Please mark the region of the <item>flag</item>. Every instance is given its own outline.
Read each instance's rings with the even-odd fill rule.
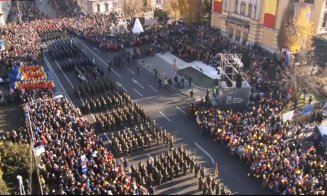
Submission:
[[[213,11],[217,13],[220,13],[221,15],[222,11],[222,4],[221,0],[215,0],[214,2]]]
[[[266,2],[265,0],[264,13],[264,23],[263,25],[264,27],[274,29],[275,27],[276,18],[277,4],[277,0],[267,0]]]
[[[218,177],[219,175],[218,170],[218,166],[216,162],[215,167],[215,172],[214,173],[215,177]]]

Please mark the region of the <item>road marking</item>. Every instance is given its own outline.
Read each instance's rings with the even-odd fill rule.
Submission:
[[[104,134],[108,141],[110,141],[110,140],[106,132]]]
[[[133,83],[137,84],[137,85],[143,89],[145,88],[136,80],[132,78]]]
[[[69,96],[68,95],[62,84],[54,71],[51,65],[47,59],[45,55],[43,55],[45,62],[48,66],[48,67],[52,72],[59,83],[59,84],[62,88],[66,96],[70,101],[72,103],[73,103]]]
[[[153,89],[157,94],[158,92],[158,90],[153,87],[154,86],[148,85],[151,89]]]
[[[78,41],[84,45],[84,47],[85,47],[94,55],[106,66],[108,67],[107,63],[95,53],[85,44],[81,41]],[[121,75],[120,75],[112,68],[110,69],[120,78],[122,78]]]
[[[55,63],[63,74],[66,79],[74,91],[75,89],[75,88],[65,73],[61,68],[58,62],[56,60],[54,61]],[[84,102],[82,98],[80,96],[79,98],[82,103],[83,105],[84,103]]]
[[[182,110],[182,109],[177,106],[175,107],[180,111],[185,115],[187,114]]]
[[[198,144],[195,142],[194,144],[208,156],[211,160],[214,165],[215,163],[215,162],[211,155],[206,151]]]
[[[56,60],[54,61],[55,63],[63,74],[66,79],[72,88],[74,89],[74,87],[72,83],[70,81],[67,76],[63,71],[60,66],[58,62]]]
[[[96,123],[96,119],[94,115],[91,113],[91,117],[92,117],[95,123]]]
[[[158,112],[170,122],[172,121],[160,111]]]
[[[136,75],[136,73],[132,70],[129,68],[128,67],[128,71],[132,73],[134,75]]]
[[[98,48],[94,47],[92,47],[100,53],[101,52]]]
[[[126,92],[128,92],[123,86],[121,83],[117,82],[116,81],[117,86],[118,86],[124,90]]]
[[[134,88],[134,90],[139,96],[143,97],[143,95],[138,91]]]

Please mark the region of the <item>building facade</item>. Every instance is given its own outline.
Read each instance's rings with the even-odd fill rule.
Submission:
[[[315,34],[327,33],[327,0],[218,0],[213,0],[212,9],[211,26],[214,28],[219,28],[224,35],[228,36],[232,40],[246,44],[257,44],[266,49],[272,52],[279,51],[278,42],[278,36],[282,23],[285,12],[291,12],[293,17],[295,17],[298,9],[303,6],[309,6],[311,11],[310,16],[308,16],[314,25],[314,30]],[[293,2],[291,9],[287,9],[290,2],[291,1]]]
[[[0,2],[0,28],[4,27],[7,21],[8,16],[11,8],[11,1],[2,1],[4,2]]]
[[[88,14],[108,14],[113,11],[120,12],[122,11],[122,0],[77,0],[77,3],[78,5],[81,9],[83,13]]]

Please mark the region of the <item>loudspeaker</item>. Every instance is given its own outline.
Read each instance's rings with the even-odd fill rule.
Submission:
[[[242,86],[242,77],[239,73],[237,74],[236,75],[236,79],[235,77],[236,82],[236,86],[237,88],[241,88]]]

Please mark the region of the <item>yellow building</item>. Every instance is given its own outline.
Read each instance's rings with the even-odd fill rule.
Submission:
[[[315,27],[314,32],[317,34],[322,34],[327,33],[327,0],[213,0],[212,9],[211,26],[215,28],[219,28],[223,34],[231,38],[232,40],[246,44],[257,44],[270,51],[279,51],[278,42],[278,38],[279,30],[283,21],[284,13],[289,13],[294,17],[296,14],[299,7],[304,6],[309,6],[311,9],[311,14],[309,16]],[[292,3],[289,10],[288,8],[289,3]]]

